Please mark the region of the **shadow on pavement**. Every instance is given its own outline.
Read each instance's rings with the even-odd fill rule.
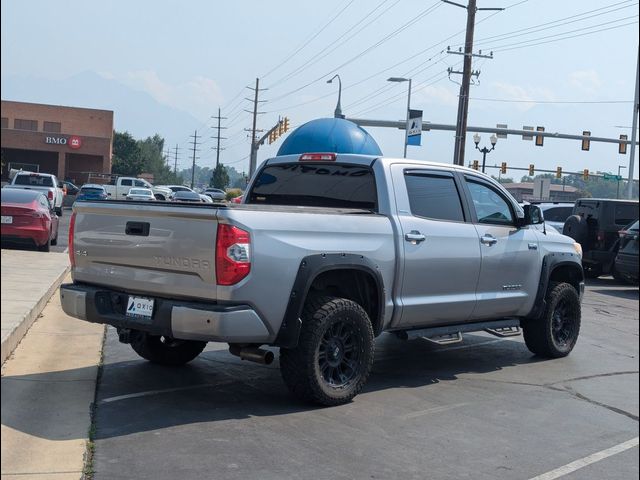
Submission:
[[[633,300],[638,300],[640,297],[638,289],[636,288],[598,289],[597,288],[590,291],[604,295],[608,295],[620,298],[628,299]]]
[[[104,347],[108,353],[97,395],[97,439],[111,438],[175,426],[253,417],[270,417],[320,409],[316,406],[301,403],[289,394],[280,376],[277,363],[266,366],[241,361],[224,350],[207,350],[187,366],[174,368],[155,365],[132,356],[130,347],[121,344],[110,334]],[[430,344],[423,340],[401,341],[390,335],[384,335],[377,340],[375,366],[361,395],[388,389],[405,389],[423,387],[441,382],[456,380],[460,374],[480,375],[505,368],[541,361],[531,355],[523,343],[506,340],[495,341],[485,336],[467,335],[463,344],[445,347]],[[44,374],[2,377],[2,405],[11,391],[23,382],[43,382],[42,394],[46,395],[47,388],[60,388],[72,390],[69,383],[78,378],[86,378],[86,368]],[[55,412],[11,412],[2,408],[2,425],[36,436],[55,440],[59,437],[48,428],[44,417]],[[126,360],[109,363],[109,356]],[[43,422],[34,421],[34,416],[43,415]]]

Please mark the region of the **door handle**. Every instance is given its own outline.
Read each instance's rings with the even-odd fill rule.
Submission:
[[[409,233],[405,234],[405,240],[413,244],[417,244],[421,242],[426,240],[426,236],[422,234],[418,231],[417,230],[413,230]]]
[[[485,235],[480,238],[480,242],[485,245],[491,246],[497,243],[497,239],[491,235],[487,234],[488,235]]]

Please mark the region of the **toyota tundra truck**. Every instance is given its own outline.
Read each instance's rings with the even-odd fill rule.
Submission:
[[[520,206],[502,186],[484,174],[460,166],[363,155],[324,153],[279,156],[265,161],[252,180],[240,204],[194,204],[159,202],[76,201],[70,223],[69,251],[73,282],[60,287],[63,311],[82,320],[115,326],[120,339],[146,360],[173,367],[194,360],[210,341],[228,343],[230,352],[240,358],[266,364],[274,359],[273,347],[278,347],[280,369],[285,385],[300,399],[329,406],[348,402],[362,390],[372,367],[375,337],[387,332],[403,339],[423,338],[441,344],[460,342],[464,332],[485,331],[500,337],[522,334],[530,352],[551,359],[568,355],[578,341],[584,285],[580,246],[568,237],[544,229],[541,210],[535,205]]]

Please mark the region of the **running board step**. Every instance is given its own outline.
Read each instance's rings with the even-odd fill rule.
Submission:
[[[449,337],[450,343],[457,343],[457,339],[462,333],[469,332],[486,331],[494,335],[502,337],[520,335],[520,319],[505,319],[472,323],[466,323],[454,325],[408,330],[397,330],[392,332],[401,339],[408,340],[419,338],[423,338],[432,339],[442,337]],[[455,342],[451,339],[456,339]]]
[[[430,342],[440,345],[448,345],[462,342],[463,338],[461,332],[457,332],[455,333],[449,334],[430,337],[420,337]]]
[[[497,337],[503,338],[508,337],[517,336],[521,335],[521,330],[519,326],[510,326],[512,327],[491,328],[487,328],[483,330]]]

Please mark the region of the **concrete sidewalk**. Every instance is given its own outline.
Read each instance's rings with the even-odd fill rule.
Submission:
[[[41,252],[1,249],[1,264],[0,282],[1,304],[1,362],[4,363],[23,337],[29,328],[41,312],[69,270],[69,262],[67,253]]]
[[[91,419],[91,407],[94,397],[104,331],[104,326],[81,321],[67,316],[61,309],[59,295],[55,294],[11,356],[2,367],[1,394],[1,479],[78,480],[82,477]]]

